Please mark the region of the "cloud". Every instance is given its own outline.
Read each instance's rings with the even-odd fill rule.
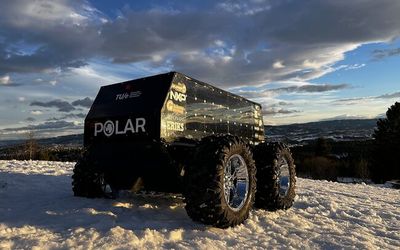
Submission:
[[[5,76],[0,77],[0,87],[16,87],[22,85],[18,83],[15,83],[12,81],[10,76],[8,75],[3,75]],[[0,72],[1,74],[1,70]]]
[[[34,101],[30,103],[30,106],[50,107],[54,107],[58,109],[58,111],[63,112],[69,112],[75,110],[75,107],[68,102],[62,100],[56,99],[56,100],[45,102]]]
[[[191,12],[185,11],[136,11],[127,9],[121,13],[124,17],[107,23],[100,34],[105,41],[103,51],[107,56],[120,63],[146,61],[152,62],[155,66],[165,61],[172,68],[196,77],[225,86],[236,86],[246,84],[258,84],[286,79],[294,79],[307,80],[316,78],[334,70],[333,65],[344,58],[344,54],[366,43],[389,41],[400,34],[400,20],[398,16],[400,5],[399,1],[392,1],[382,4],[372,0],[361,1],[308,1],[304,3],[297,1],[272,1],[260,3],[266,8],[258,8],[257,4],[226,1],[215,8],[202,9]],[[260,11],[252,11],[249,15],[245,13],[256,9]],[[284,64],[276,63],[283,59]],[[224,42],[216,44],[216,40]],[[139,24],[136,20],[142,20]]]
[[[86,98],[77,100],[72,102],[71,104],[74,106],[80,106],[88,108],[90,108],[93,102],[93,100],[91,98],[87,97]]]
[[[277,105],[281,106],[285,106],[293,104],[288,102],[282,101],[280,101],[274,105],[279,106]]]
[[[57,68],[62,69],[67,69],[71,67],[79,67],[86,64],[88,59],[96,55],[95,50],[98,46],[98,32],[99,14],[95,9],[91,8],[88,2],[83,0],[69,0],[55,1],[47,0],[35,1],[13,0],[3,4],[0,10],[0,15],[1,37],[5,39],[0,39],[0,73],[21,73],[44,72]]]
[[[400,48],[395,48],[393,49],[385,49],[387,50],[378,49],[373,51],[373,58],[377,60],[380,60],[388,57],[400,55]]]
[[[272,9],[268,2],[270,1],[258,0],[247,3],[239,0],[229,0],[231,1],[226,1],[218,4],[217,6],[222,10],[233,13],[236,15],[254,15],[260,12],[261,12]]]
[[[38,124],[20,127],[0,129],[0,135],[4,140],[11,139],[23,139],[27,137],[27,133],[33,132],[37,138],[52,137],[63,135],[82,133],[83,131],[83,125],[81,122],[73,121],[70,122],[66,121],[49,121]]]
[[[279,108],[267,108],[262,110],[262,114],[267,116],[272,115],[279,115],[284,114],[282,115],[297,113],[302,112],[298,110],[291,110]]]
[[[69,114],[64,117],[66,118],[85,118],[87,114],[83,113],[77,113],[75,114]]]
[[[282,61],[277,61],[273,63],[273,68],[276,69],[281,69],[285,67]]]
[[[323,84],[319,85],[315,84],[316,85],[309,84],[311,85],[307,85],[301,86],[296,88],[295,91],[300,92],[311,92],[309,93],[318,92],[323,92],[337,90],[348,88],[351,86],[347,84],[339,84],[335,85],[329,84]],[[289,87],[288,89],[290,89]]]
[[[357,115],[343,114],[345,115],[340,115],[329,118],[319,120],[322,121],[326,121],[343,120],[348,120],[365,119],[371,119],[376,117],[374,117],[361,115]]]
[[[0,78],[0,85],[5,85],[9,84],[11,79],[9,75],[5,75],[1,77]]]
[[[389,99],[396,98],[400,98],[400,92],[396,92],[394,93],[381,95],[376,97],[376,98],[383,99]]]
[[[35,125],[31,125],[22,127],[14,128],[9,128],[1,129],[0,131],[0,135],[5,135],[9,136],[13,134],[18,134],[25,133],[29,131],[36,131],[39,135],[40,136],[44,134],[44,133],[53,132],[57,132],[64,131],[68,129],[73,130],[78,129],[82,129],[82,125],[75,123],[77,122],[57,121],[49,121]]]
[[[76,106],[82,106],[80,107],[90,108],[90,107],[93,102],[92,98],[87,97],[85,98],[76,100],[71,103],[68,102],[63,100],[58,99],[47,102],[34,101],[30,103],[30,106],[36,106],[48,108],[57,108],[58,111],[63,112],[69,112],[73,111],[77,109]],[[76,117],[80,118],[84,117],[84,114],[80,113],[81,114],[69,114],[62,117],[63,118],[67,118]],[[40,112],[39,110],[40,114],[42,114],[41,110]]]
[[[345,69],[346,71],[349,70],[353,70],[362,68],[366,66],[366,64],[362,63],[363,64],[358,64],[346,65]]]
[[[124,8],[116,19],[109,19],[85,0],[39,1],[29,1],[15,0],[3,5],[0,11],[1,20],[0,59],[0,74],[39,72],[47,72],[54,69],[65,70],[82,67],[87,64],[94,58],[103,58],[116,64],[144,63],[147,69],[158,68],[181,71],[194,77],[226,87],[249,85],[257,85],[289,79],[296,79],[303,81],[314,79],[335,70],[333,65],[344,58],[345,53],[355,49],[363,44],[391,41],[400,35],[400,2],[396,0],[387,0],[383,2],[372,0],[338,1],[334,0],[319,1],[311,0],[304,3],[300,1],[261,0],[244,2],[240,1],[204,1],[203,5],[190,8],[187,4],[175,5],[168,10],[153,5],[150,9]]]
[[[36,119],[32,117],[29,117],[24,120],[28,122],[32,122],[36,121]]]
[[[33,115],[39,115],[43,114],[43,112],[39,110],[32,110],[30,113]]]
[[[400,92],[397,92],[393,93],[389,93],[377,96],[361,97],[348,98],[335,100],[334,103],[347,105],[351,105],[356,104],[369,102],[374,100],[385,99],[393,99],[400,98]]]
[[[59,117],[52,117],[47,119],[47,121],[56,121],[68,119],[73,118],[81,118],[81,119],[86,117],[86,114],[82,113],[70,113],[72,114],[67,114],[63,116]]]
[[[272,97],[283,94],[288,93],[319,93],[323,92],[339,90],[348,88],[351,86],[348,84],[320,84],[300,83],[304,85],[297,86],[281,87],[282,88],[269,89],[250,91],[242,91],[236,92],[240,95],[250,98]]]

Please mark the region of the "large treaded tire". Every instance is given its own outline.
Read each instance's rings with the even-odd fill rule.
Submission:
[[[254,158],[256,162],[257,172],[257,192],[255,200],[255,207],[273,211],[280,209],[289,209],[293,204],[295,196],[296,176],[294,162],[289,148],[285,144],[279,143],[261,143],[254,148]],[[284,157],[288,163],[290,184],[286,195],[280,194],[279,174],[280,168],[278,164],[280,158]]]
[[[225,228],[240,224],[248,218],[251,209],[254,202],[256,189],[256,169],[251,150],[243,141],[236,137],[230,136],[210,136],[203,139],[199,144],[196,150],[195,156],[192,162],[185,170],[184,183],[185,183],[184,194],[187,214],[195,221],[221,228]],[[224,167],[230,157],[236,154],[240,155],[246,163],[249,183],[247,197],[243,203],[243,205],[239,210],[235,211],[229,207],[224,195]]]
[[[75,197],[76,196],[90,198],[100,198],[105,197],[105,187],[104,174],[98,169],[94,165],[89,156],[89,152],[86,150],[82,155],[82,156],[77,162],[74,168],[72,178],[72,189]]]

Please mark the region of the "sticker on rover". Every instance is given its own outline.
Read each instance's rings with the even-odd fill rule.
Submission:
[[[165,121],[166,126],[167,130],[178,131],[184,131],[184,123],[171,121]]]
[[[172,100],[168,100],[166,104],[166,106],[167,110],[172,112],[180,114],[184,114],[185,112],[185,107],[175,104]]]
[[[187,97],[187,95],[179,92],[177,92],[173,90],[172,89],[169,93],[169,97],[172,101],[173,100],[180,102],[185,102]]]
[[[115,100],[123,100],[133,98],[140,97],[142,93],[141,91],[133,91],[131,92],[126,92],[121,94],[117,94],[115,98]]]
[[[172,84],[171,89],[175,90],[181,93],[185,94],[187,90],[186,87],[187,86],[183,83],[177,82],[179,83],[176,83]]]
[[[109,137],[115,134],[116,135],[126,134],[130,133],[134,134],[135,133],[142,133],[146,132],[145,127],[146,122],[145,118],[137,118],[133,120],[129,119],[127,120],[124,125],[117,120],[115,121],[107,120],[107,121],[103,123],[99,122],[100,123],[95,123],[94,136],[98,136],[98,134],[102,133],[106,136]]]

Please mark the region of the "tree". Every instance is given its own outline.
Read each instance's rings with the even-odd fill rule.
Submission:
[[[27,153],[28,151],[29,160],[32,160],[33,156],[34,157],[38,150],[38,146],[37,142],[35,138],[35,135],[33,131],[29,131],[27,135],[26,147]]]
[[[354,176],[358,178],[364,179],[368,179],[370,176],[368,165],[368,161],[366,159],[362,158],[356,161],[354,165]]]
[[[400,179],[400,108],[400,103],[397,102],[389,108],[386,113],[386,118],[377,120],[377,127],[374,132],[373,136],[374,140],[371,171],[372,175],[372,179],[376,182],[383,182],[392,179]]]

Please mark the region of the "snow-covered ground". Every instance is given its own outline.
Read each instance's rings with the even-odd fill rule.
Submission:
[[[345,184],[323,181],[318,181],[299,178],[296,201],[294,207],[286,211],[270,212],[259,210],[253,210],[249,219],[242,225],[225,230],[205,226],[191,221],[186,214],[181,196],[150,195],[144,196],[125,193],[117,200],[77,198],[72,195],[70,177],[74,163],[27,161],[0,161],[0,249],[71,249],[139,249],[169,248],[180,249],[222,249],[227,248],[248,249],[280,248],[285,249],[335,249],[339,248],[370,249],[400,249],[400,190],[360,184]]]

